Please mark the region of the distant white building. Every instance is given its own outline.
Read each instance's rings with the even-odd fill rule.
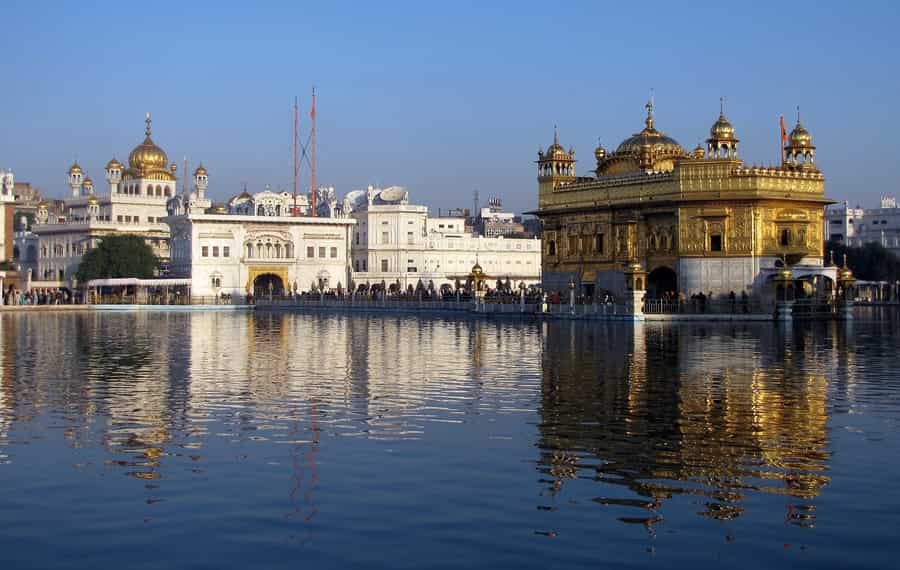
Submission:
[[[67,172],[67,181],[71,189],[71,197],[65,201],[65,215],[51,214],[48,201],[42,201],[37,205],[36,222],[31,231],[38,236],[38,255],[35,274],[31,279],[69,286],[83,255],[98,244],[103,237],[116,234],[133,234],[143,238],[164,263],[169,259],[169,227],[161,220],[167,215],[166,202],[177,195],[176,165],[168,162],[166,153],[151,140],[151,120],[148,112],[146,119],[145,140],[130,152],[127,166],[112,158],[105,167],[107,194],[96,194],[93,182],[76,161]],[[206,171],[201,165],[194,173],[195,189],[190,194],[195,202],[205,203]]]
[[[9,170],[4,170],[0,169],[0,262],[8,261],[13,258],[14,204],[15,199],[14,188],[15,184],[13,171]]]
[[[858,246],[868,243],[878,243],[900,257],[900,209],[894,196],[882,196],[880,208],[851,208],[846,201],[842,204],[829,207],[826,213],[826,229],[825,234],[829,240],[839,241],[849,246]]]
[[[541,243],[536,239],[513,239],[476,236],[465,232],[465,219],[460,217],[429,218],[427,207],[409,203],[408,191],[399,187],[380,189],[369,186],[368,190],[351,192],[344,201],[356,223],[351,247],[354,283],[358,285],[399,284],[402,289],[416,288],[420,282],[426,287],[433,285],[436,290],[443,285],[454,286],[457,280],[464,284],[474,265],[479,263],[491,281],[508,279],[515,286],[520,282],[530,285],[540,282]]]
[[[243,299],[248,293],[257,296],[299,293],[315,290],[347,290],[350,279],[350,238],[354,220],[346,218],[291,216],[287,207],[293,203],[291,195],[285,197],[267,190],[253,195],[244,192],[229,201],[229,205],[205,209],[192,209],[179,200],[169,201],[169,215],[165,220],[171,229],[170,277],[191,279],[191,294],[195,297],[209,297],[225,295]]]

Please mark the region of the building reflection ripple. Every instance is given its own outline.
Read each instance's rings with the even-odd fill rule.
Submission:
[[[699,496],[699,516],[721,519],[741,517],[747,494],[755,491],[789,496],[786,518],[789,523],[807,526],[815,523],[815,499],[829,483],[828,411],[830,355],[840,354],[852,359],[852,350],[830,350],[836,336],[804,328],[671,326],[593,327],[570,323],[545,324],[540,434],[542,480],[551,494],[560,492],[570,479],[595,479],[607,495],[594,498],[600,504],[644,509],[636,516],[621,515],[620,520],[651,525],[660,521],[664,502],[679,494]]]

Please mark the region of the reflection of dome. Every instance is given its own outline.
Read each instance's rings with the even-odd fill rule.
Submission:
[[[96,197],[92,196],[87,199],[87,204],[93,206],[98,205],[99,201]]]
[[[812,145],[811,134],[803,127],[798,119],[797,124],[790,134],[790,145],[796,147],[811,147]]]

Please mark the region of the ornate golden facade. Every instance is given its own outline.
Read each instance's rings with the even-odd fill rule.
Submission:
[[[814,274],[823,264],[823,222],[825,204],[824,179],[815,162],[815,149],[808,131],[798,121],[784,150],[782,164],[777,167],[746,166],[738,156],[738,138],[722,111],[712,127],[706,147],[687,152],[675,140],[655,128],[652,104],[648,104],[644,130],[628,138],[611,154],[601,146],[594,152],[597,163],[592,177],[576,177],[574,151],[562,148],[555,132],[553,145],[538,154],[539,209],[535,212],[543,222],[543,275],[546,289],[562,289],[572,280],[587,294],[621,289],[623,267],[637,260],[649,274],[651,295],[667,291],[728,293],[756,292],[780,259],[804,269],[800,274]]]

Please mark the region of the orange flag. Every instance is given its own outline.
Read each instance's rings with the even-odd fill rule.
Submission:
[[[785,124],[784,117],[782,114],[780,117],[780,122],[781,136],[782,146],[787,145],[788,137]]]

